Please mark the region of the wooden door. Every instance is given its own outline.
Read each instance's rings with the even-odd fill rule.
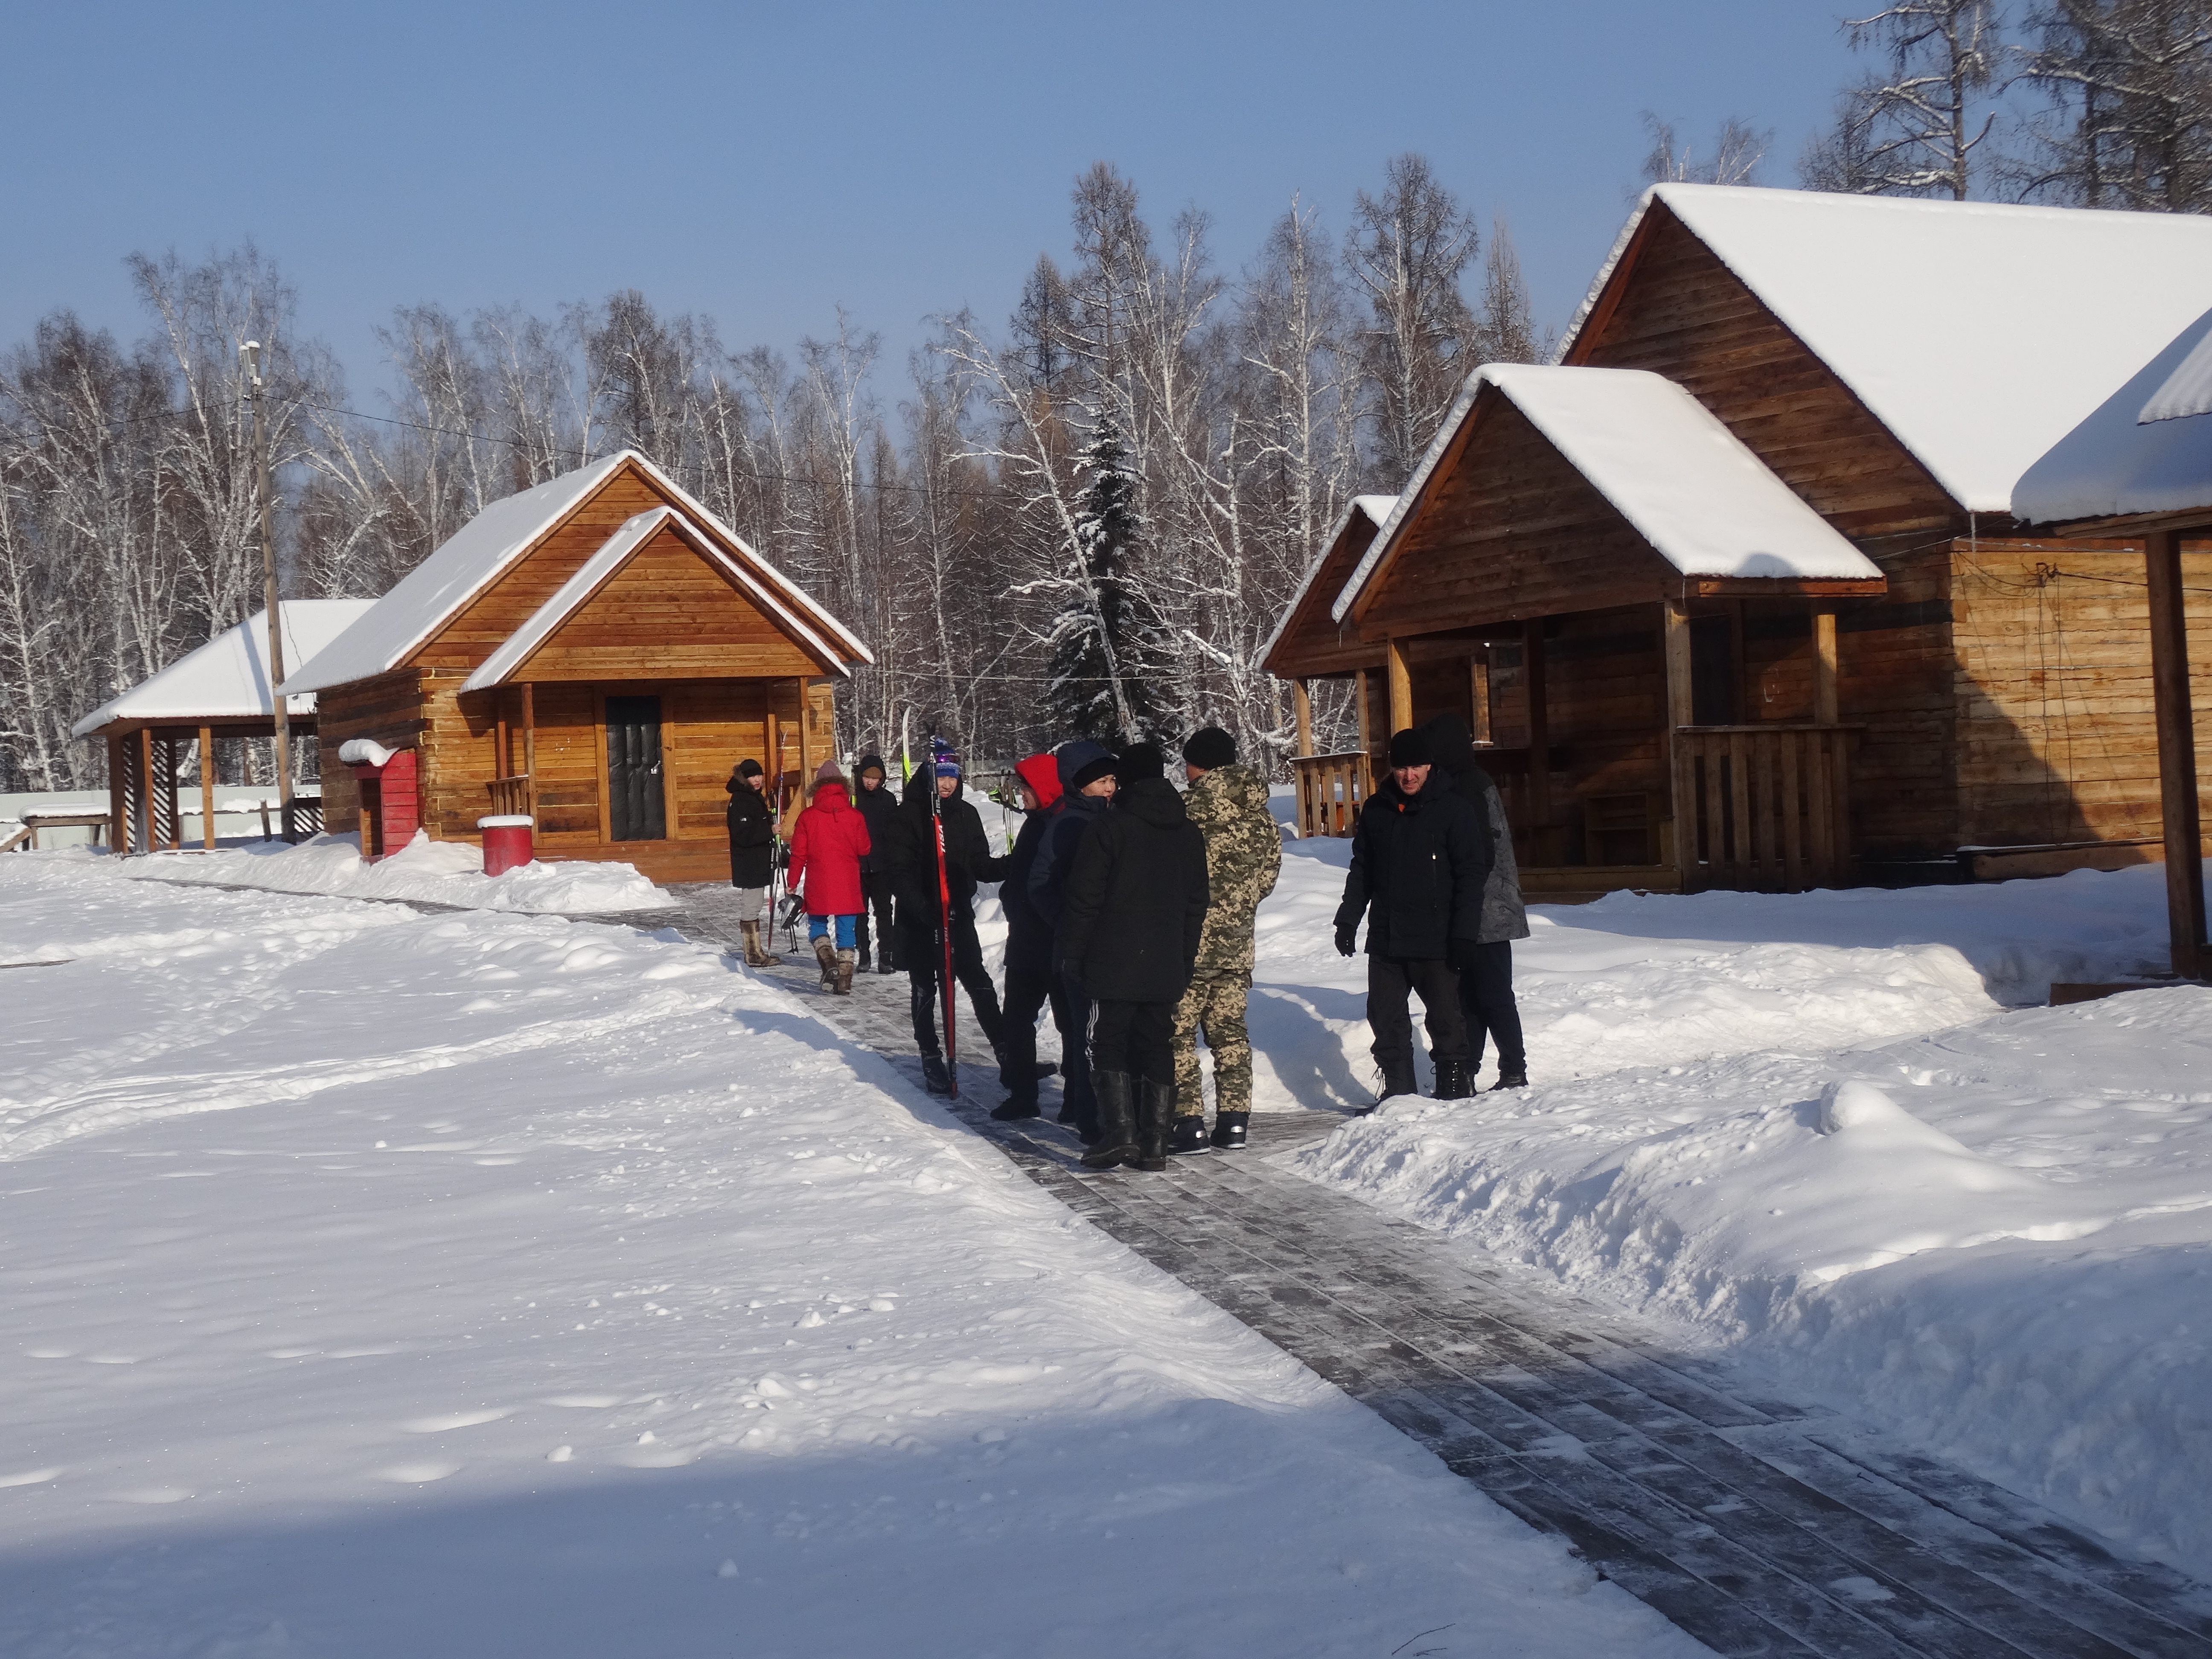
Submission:
[[[661,699],[657,696],[607,696],[605,714],[610,840],[619,842],[665,839],[666,836],[661,733]]]

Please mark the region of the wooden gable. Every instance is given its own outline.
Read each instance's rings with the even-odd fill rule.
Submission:
[[[1679,591],[1682,578],[1495,386],[1485,386],[1400,532],[1390,561],[1369,580],[1354,613],[1360,638],[1371,641],[1656,600]]]
[[[1567,365],[1650,370],[1676,381],[1719,418],[1767,467],[1846,537],[1864,538],[1952,526],[1964,516],[1948,495],[1835,374],[1662,202],[1653,201],[1562,361]]]
[[[1331,614],[1332,605],[1376,535],[1378,527],[1363,511],[1352,511],[1309,580],[1261,666],[1279,678],[1296,678],[1335,675],[1380,665],[1383,653],[1378,646],[1360,640],[1349,623],[1340,627]]]

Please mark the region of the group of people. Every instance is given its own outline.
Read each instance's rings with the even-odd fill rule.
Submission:
[[[951,1091],[936,1020],[949,969],[991,1045],[1006,1098],[991,1115],[1006,1121],[1040,1115],[1039,1082],[1060,1072],[1064,1080],[1060,1121],[1075,1127],[1090,1169],[1165,1170],[1168,1158],[1247,1145],[1253,1057],[1246,1024],[1257,911],[1279,877],[1282,848],[1263,776],[1239,762],[1231,733],[1207,726],[1182,744],[1183,790],[1168,781],[1166,754],[1149,742],[1115,752],[1085,738],[1025,757],[1014,769],[1024,822],[1007,852],[994,854],[956,754],[939,753],[894,797],[882,757],[862,757],[850,782],[827,761],[780,830],[758,763],[741,761],[729,783],[732,860],[746,962],[773,966],[767,900],[779,837],[787,843],[787,884],[801,893],[825,991],[850,995],[856,972],[907,973],[913,1029],[928,1089]],[[1440,1099],[1468,1095],[1486,1034],[1498,1042],[1501,1088],[1525,1083],[1525,1060],[1511,990],[1510,939],[1527,935],[1505,817],[1463,723],[1447,718],[1393,737],[1390,776],[1362,812],[1335,935],[1340,951],[1352,954],[1361,919],[1368,921],[1369,1012],[1383,1098],[1417,1091],[1408,995],[1422,997]],[[1007,924],[1003,1000],[984,963],[972,906],[979,883],[997,883]],[[1048,1008],[1061,1045],[1057,1065],[1037,1059],[1037,1022]],[[1198,1048],[1201,1038],[1212,1056],[1216,1111],[1208,1128]]]

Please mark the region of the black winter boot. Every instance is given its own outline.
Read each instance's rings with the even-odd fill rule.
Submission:
[[[1147,1079],[1138,1079],[1137,1125],[1138,1154],[1133,1166],[1146,1172],[1164,1172],[1168,1167],[1168,1141],[1170,1122],[1175,1119],[1177,1091],[1173,1083],[1164,1085]],[[1192,1120],[1202,1125],[1202,1119]]]
[[[991,1119],[1000,1121],[1016,1121],[1041,1116],[1041,1107],[1033,1093],[1029,1097],[1012,1096],[990,1113]]]
[[[1437,1063],[1434,1097],[1440,1101],[1464,1099],[1474,1091],[1468,1065],[1465,1061],[1443,1060]]]
[[[1419,1095],[1418,1080],[1411,1056],[1400,1060],[1382,1064],[1382,1086],[1374,1104],[1354,1112],[1355,1116],[1370,1115],[1387,1101],[1395,1096]]]
[[[1249,1113],[1246,1112],[1218,1112],[1212,1138],[1212,1146],[1223,1150],[1239,1150],[1246,1147]]]
[[[1109,1170],[1136,1162],[1139,1152],[1135,1115],[1134,1079],[1127,1073],[1094,1071],[1091,1075],[1100,1134],[1095,1145],[1080,1159],[1085,1168],[1096,1170]]]
[[[1174,1120],[1167,1149],[1171,1155],[1186,1155],[1205,1153],[1212,1149],[1208,1139],[1205,1119],[1200,1115],[1177,1115]]]
[[[952,1091],[951,1079],[943,1058],[936,1055],[922,1055],[921,1062],[927,1091],[934,1096],[949,1097]]]
[[[1501,1073],[1491,1092],[1529,1086],[1525,1073]]]

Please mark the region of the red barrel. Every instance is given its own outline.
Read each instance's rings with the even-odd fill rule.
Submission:
[[[492,878],[533,861],[533,818],[527,814],[489,816],[478,818],[477,826],[482,834],[484,874]]]

